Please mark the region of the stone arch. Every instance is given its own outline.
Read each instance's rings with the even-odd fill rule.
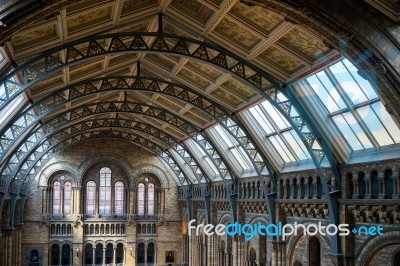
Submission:
[[[60,162],[55,162],[50,164],[43,168],[41,172],[38,175],[39,178],[38,183],[39,186],[47,186],[49,179],[53,176],[59,172],[66,172],[71,175],[71,176],[75,182],[74,186],[80,183],[79,180],[79,174],[77,170],[78,166],[72,163],[64,161],[58,161]]]
[[[154,165],[146,164],[142,164],[144,165],[137,166],[133,168],[132,169],[132,177],[130,180],[130,186],[134,188],[135,182],[138,178],[144,174],[151,174],[158,178],[162,189],[166,189],[170,188],[169,180],[167,176],[164,171],[163,171],[158,167]]]
[[[233,222],[232,215],[230,213],[227,213],[223,214],[220,218],[218,222],[218,224],[225,224],[226,222],[230,223],[228,222]]]
[[[122,157],[111,154],[112,158],[108,156],[101,156],[89,159],[81,164],[78,169],[79,177],[78,181],[80,186],[82,181],[87,171],[92,167],[97,164],[102,163],[112,164],[118,167],[123,171],[129,182],[129,187],[133,179],[133,177],[131,174],[131,167],[125,161]]]
[[[302,228],[298,228],[298,234],[296,235],[290,236],[289,240],[287,241],[286,250],[287,255],[288,253],[286,264],[289,265],[294,265],[294,261],[299,260],[299,259],[296,252],[295,254],[297,244],[302,240],[305,239],[308,245],[309,240],[312,236],[310,236],[304,235],[304,232]],[[314,236],[318,238],[321,247],[322,249],[325,245],[328,249],[330,246],[330,238],[327,236],[323,236],[319,234],[318,234]],[[330,264],[325,264],[328,265],[334,265],[334,261],[329,257],[324,258],[330,262]],[[297,224],[302,224],[306,226],[308,225],[312,223],[308,222],[302,223],[300,220]],[[320,253],[323,254],[323,252]]]
[[[375,255],[384,248],[387,248],[388,246],[400,244],[400,236],[399,232],[393,231],[389,231],[391,232],[387,232],[382,236],[377,236],[369,238],[360,248],[356,253],[355,257],[359,259],[356,261],[356,265],[359,266],[369,265],[369,264]]]

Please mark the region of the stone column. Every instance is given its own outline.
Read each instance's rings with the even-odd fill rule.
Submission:
[[[386,195],[386,189],[384,177],[384,172],[380,171],[379,173],[378,171],[378,177],[379,187],[378,198],[381,199],[385,199]]]
[[[117,249],[115,245],[113,248],[113,260],[112,264],[115,265],[116,265],[116,251]]]
[[[95,266],[95,258],[96,260],[95,253],[96,249],[95,246],[93,246],[92,251],[92,266]]]
[[[106,263],[106,248],[107,247],[103,246],[103,257],[102,255],[103,262],[102,262],[104,266]]]
[[[400,184],[399,175],[399,171],[395,171],[392,173],[393,185],[393,199],[399,199],[400,195]]]

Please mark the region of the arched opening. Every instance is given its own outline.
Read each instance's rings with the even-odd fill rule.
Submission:
[[[376,171],[372,171],[371,174],[371,198],[376,199],[378,198],[379,190],[378,172]]]
[[[111,264],[113,261],[113,244],[110,243],[106,245],[106,264]]]
[[[399,250],[394,254],[393,259],[393,264],[391,265],[396,266],[400,265],[400,250]]]
[[[392,170],[389,169],[385,171],[384,178],[384,183],[386,190],[386,198],[391,199],[393,198],[393,185]]]
[[[137,263],[145,263],[145,248],[144,243],[139,243],[137,249]]]
[[[320,258],[320,243],[318,238],[314,236],[309,239],[309,265],[312,266],[319,266],[321,265]]]
[[[121,243],[117,244],[116,257],[116,263],[118,264],[122,264],[124,260],[124,250],[123,245],[124,244]]]
[[[85,260],[85,265],[92,265],[93,263],[93,248],[92,244],[86,244],[85,247],[85,257],[84,262]]]
[[[69,244],[64,244],[62,250],[62,263],[60,264],[65,265],[71,265],[71,248]]]
[[[154,243],[149,243],[147,249],[147,262],[149,266],[152,265],[154,265],[155,259],[155,248]]]
[[[266,254],[267,256],[266,251],[267,253],[266,245],[266,236],[259,235],[259,263],[258,265],[262,266],[266,265]]]
[[[258,265],[256,263],[256,252],[254,248],[250,248],[249,252],[248,263],[249,261],[248,265],[250,266],[254,266]]]
[[[365,197],[366,189],[366,183],[364,177],[364,173],[362,172],[361,171],[358,175],[358,182],[359,194],[359,198],[362,199]]]
[[[292,265],[297,266],[302,266],[301,262],[297,261]]]
[[[51,250],[51,265],[59,265],[60,261],[60,246],[57,244],[53,244]]]
[[[102,265],[103,263],[103,245],[99,243],[99,244],[96,245],[95,254],[95,264],[99,264]]]

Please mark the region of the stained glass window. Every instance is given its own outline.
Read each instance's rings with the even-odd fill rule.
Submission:
[[[115,185],[115,214],[118,215],[123,215],[124,196],[124,184],[121,182],[116,182]]]
[[[138,210],[138,215],[144,215],[144,210],[145,210],[144,206],[145,202],[144,196],[145,198],[145,185],[142,183],[141,182],[138,186],[137,198]]]
[[[90,215],[94,215],[95,214],[96,200],[96,184],[94,181],[90,181],[87,183],[86,194],[86,213]]]
[[[65,182],[64,187],[64,200],[63,198],[64,204],[64,214],[70,214],[71,212],[71,202],[72,186],[70,182]]]
[[[148,186],[148,207],[147,205],[148,211],[148,215],[154,215],[154,201],[155,197],[154,192],[155,192],[154,185],[153,183],[149,183]]]
[[[100,170],[100,178],[99,199],[99,213],[103,215],[107,215],[111,214],[111,170],[105,167]]]
[[[57,181],[53,183],[53,215],[57,215],[61,214],[61,183],[58,181]]]

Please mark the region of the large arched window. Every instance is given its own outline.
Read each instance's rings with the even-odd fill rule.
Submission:
[[[110,215],[111,213],[111,171],[109,168],[105,167],[100,170],[100,179],[99,200],[99,210],[100,214],[105,215]]]
[[[51,212],[54,217],[62,217],[65,215],[70,215],[72,212],[71,206],[72,196],[72,184],[71,179],[67,177],[67,178],[63,175],[57,176],[52,179],[52,188],[50,196],[51,198]]]
[[[309,239],[309,265],[312,266],[320,266],[321,264],[321,258],[320,243],[318,238],[314,236]]]
[[[96,216],[101,215],[102,217],[114,215],[120,217],[124,215],[125,205],[125,185],[123,181],[119,180],[114,180],[111,169],[107,167],[102,167],[98,173],[98,178],[91,178],[91,180],[86,183],[86,193],[85,198],[86,206],[85,210],[86,210],[85,214],[91,216],[95,215]]]
[[[94,181],[90,181],[87,183],[86,192],[86,214],[93,215],[95,214],[96,204],[96,184]]]
[[[115,185],[115,213],[118,217],[119,216],[123,215],[124,211],[124,184],[121,182],[116,182]]]

